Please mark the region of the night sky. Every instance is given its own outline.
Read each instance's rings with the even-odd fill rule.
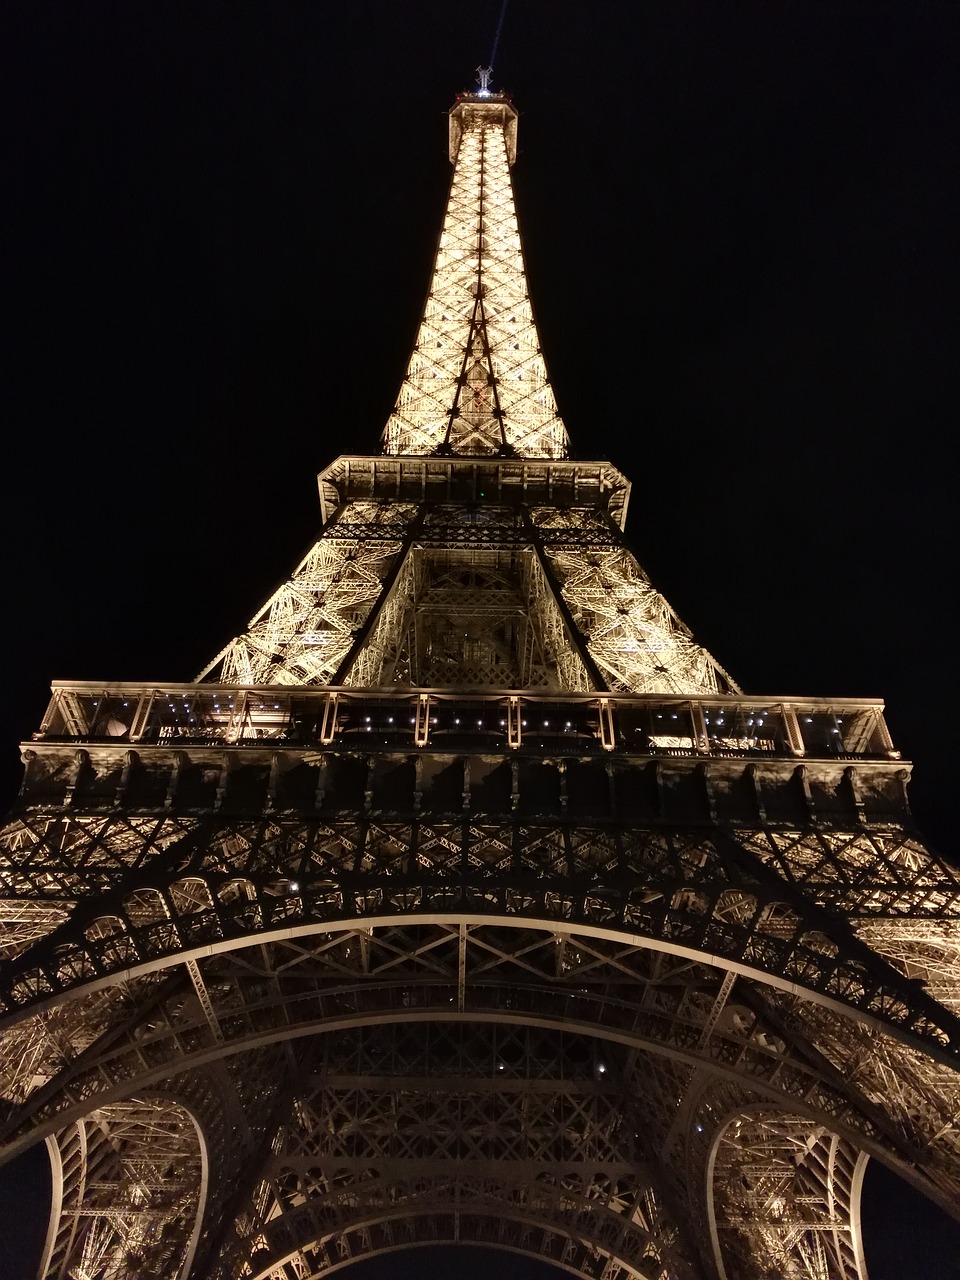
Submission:
[[[506,13],[493,83],[512,92],[521,114],[515,184],[530,285],[548,367],[577,456],[610,458],[634,480],[628,531],[643,565],[706,646],[747,690],[763,695],[883,696],[895,741],[916,764],[913,806],[935,846],[956,857],[949,798],[956,705],[954,591],[960,188],[960,12],[955,3],[706,0],[512,0]],[[19,774],[16,743],[39,725],[51,678],[187,681],[239,630],[315,538],[319,523],[315,473],[340,452],[375,452],[414,339],[449,184],[445,111],[490,51],[500,0],[219,3],[6,2],[0,15],[5,310],[4,374],[7,691],[2,722],[4,795],[13,800]],[[872,1280],[957,1275],[958,1236],[950,1244],[871,1169],[864,1206]],[[413,1262],[408,1267],[470,1280],[462,1262]],[[10,1244],[0,1274],[20,1280],[22,1264]]]

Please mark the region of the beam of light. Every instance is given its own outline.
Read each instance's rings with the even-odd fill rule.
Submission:
[[[502,0],[499,17],[493,42],[490,57],[487,64],[492,68],[496,65],[496,57],[504,20],[507,4],[507,0]]]

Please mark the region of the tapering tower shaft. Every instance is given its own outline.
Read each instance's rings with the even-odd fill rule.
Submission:
[[[450,156],[455,171],[422,322],[396,405],[383,434],[384,454],[487,454],[558,459],[568,456],[567,436],[548,381],[527,289],[510,172],[516,154],[517,114],[505,96],[470,95],[459,99],[450,112]]]

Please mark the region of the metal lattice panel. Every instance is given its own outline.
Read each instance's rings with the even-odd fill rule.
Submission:
[[[42,1264],[42,1274],[61,1280],[79,1276],[112,1280],[132,1274],[168,1274],[178,1268],[186,1253],[192,1254],[206,1190],[199,1134],[187,1110],[164,1099],[131,1099],[91,1112],[48,1141],[52,1153],[54,1209]]]
[[[744,1275],[757,1248],[751,1236],[759,1220],[764,1251],[784,1278],[828,1280],[834,1275],[845,1280],[865,1280],[866,1270],[855,1207],[866,1159],[833,1134],[811,1130],[809,1123],[780,1116],[763,1120],[749,1115],[733,1121],[720,1139],[714,1173],[714,1186],[725,1191],[725,1202],[719,1209],[725,1237],[720,1250],[728,1275]]]
[[[616,529],[597,511],[508,508],[488,502],[461,509],[383,501],[377,503],[349,502],[340,508],[307,558],[251,621],[248,631],[234,640],[201,675],[222,683],[292,685],[342,683],[356,687],[405,685],[419,687],[607,689],[639,693],[711,695],[734,691],[734,683],[692,636],[648,579]]]
[[[631,553],[622,545],[597,546],[578,539],[583,523],[566,511],[534,509],[532,517],[539,530],[566,533],[566,539],[547,543],[545,548],[555,578],[580,632],[587,638],[589,650],[611,688],[636,692],[706,693],[732,691],[736,686],[710,655],[697,644],[664,598],[654,589]]]
[[[378,538],[363,541],[323,538],[312,548],[288,582],[284,583],[250,622],[248,630],[232,642],[201,675],[205,679],[213,672],[225,683],[301,685],[330,682],[348,652],[354,632],[381,595],[382,585],[401,548],[399,543]]]
[[[510,452],[527,458],[565,458],[568,442],[547,377],[527,290],[510,176],[510,131],[515,128],[516,114],[506,101],[484,103],[473,100],[453,108],[451,126],[456,143],[452,184],[432,281],[413,354],[397,402],[383,435],[385,454],[424,454],[443,448],[462,454]]]

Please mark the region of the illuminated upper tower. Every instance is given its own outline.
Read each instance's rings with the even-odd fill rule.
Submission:
[[[517,115],[508,98],[483,91],[459,98],[449,116],[450,156],[454,172],[432,280],[416,342],[395,407],[383,435],[383,451],[389,454],[447,454],[562,459],[568,455],[568,441],[547,377],[527,289],[510,173],[516,155]]]
[[[547,375],[528,295],[510,176],[516,150],[517,114],[506,96],[482,92],[459,97],[450,113],[451,190],[423,318],[394,410],[383,433],[383,455],[342,456],[320,474],[324,531],[305,559],[199,678],[224,682],[494,688],[693,693],[722,692],[737,687],[655,590],[623,539],[630,483],[609,461],[572,461]]]

